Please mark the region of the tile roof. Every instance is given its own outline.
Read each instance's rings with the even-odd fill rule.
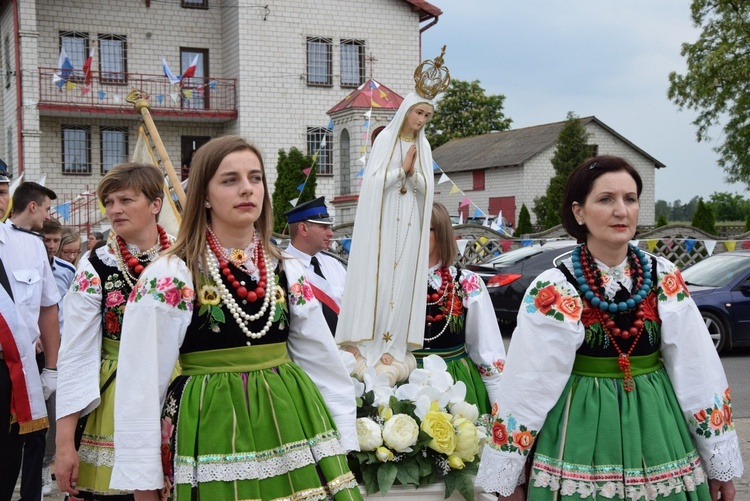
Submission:
[[[426,1],[422,0],[404,0],[413,6],[413,9],[420,11],[420,23],[431,18],[437,18],[442,14],[442,10]]]
[[[479,169],[520,166],[542,151],[554,145],[565,122],[559,122],[481,135],[453,140],[433,150],[433,158],[443,171],[450,172],[472,171]],[[590,123],[595,123],[609,132],[654,163],[655,168],[666,167],[663,163],[654,158],[595,117],[591,116],[579,119],[584,126]]]
[[[326,113],[329,114],[346,109],[355,108],[371,108],[398,109],[403,100],[401,96],[376,80],[370,79],[361,85]]]

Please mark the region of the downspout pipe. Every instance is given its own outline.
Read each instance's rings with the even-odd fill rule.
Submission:
[[[17,158],[18,172],[19,176],[24,170],[23,133],[23,97],[21,67],[20,28],[20,23],[19,0],[11,0],[13,5],[14,32],[15,44],[15,72],[16,94],[17,136],[18,148]]]

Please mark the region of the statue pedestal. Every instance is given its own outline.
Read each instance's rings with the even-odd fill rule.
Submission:
[[[442,483],[420,486],[419,487],[394,485],[389,491],[387,496],[382,496],[379,492],[367,497],[364,486],[360,486],[360,490],[365,500],[374,501],[378,501],[386,498],[390,501],[412,501],[419,499],[426,501],[440,501],[444,500],[445,489]],[[498,498],[494,494],[485,493],[480,487],[475,487],[474,501],[494,501]],[[451,501],[463,501],[465,500],[457,490],[446,500]]]

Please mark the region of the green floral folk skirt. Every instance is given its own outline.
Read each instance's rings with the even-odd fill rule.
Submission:
[[[326,499],[329,495],[338,500],[359,500],[361,496],[338,440],[339,434],[318,389],[300,367],[290,361],[285,343],[181,354],[182,375],[173,382],[167,394],[162,422],[162,453],[167,485],[172,488],[173,500],[309,500]]]
[[[467,391],[465,401],[477,406],[480,415],[491,415],[491,406],[487,391],[478,369],[474,363],[469,357],[465,349],[465,345],[461,345],[457,347],[448,349],[426,349],[411,351],[417,361],[418,367],[422,368],[422,359],[429,355],[438,355],[442,357],[446,363],[447,367],[447,371],[452,377],[454,382],[461,381],[465,383]]]
[[[634,388],[630,393],[623,390],[623,374],[619,369],[616,358],[599,358],[577,355],[573,372],[561,397],[549,414],[538,436],[530,475],[528,500],[626,499],[631,501],[652,500],[710,500],[706,476],[669,378],[658,357],[658,352],[648,356],[631,357]]]
[[[124,491],[114,491],[109,489],[110,479],[114,462],[114,400],[116,379],[101,393],[99,406],[88,415],[79,450],[79,468],[77,486],[79,490],[99,495],[112,495],[129,494]],[[102,361],[100,373],[100,385],[107,381],[116,369],[119,349],[119,341],[104,338],[102,344]]]

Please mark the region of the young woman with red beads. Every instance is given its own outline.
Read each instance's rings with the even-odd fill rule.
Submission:
[[[523,500],[525,482],[528,499],[733,500],[735,490],[731,478],[743,475],[743,464],[732,417],[730,392],[724,371],[699,312],[677,268],[665,258],[652,258],[630,243],[637,228],[642,181],[637,171],[621,157],[601,156],[586,161],[569,176],[565,193],[562,218],[564,227],[581,244],[557,267],[540,274],[528,289],[519,313],[499,391],[498,410],[482,458],[476,482],[488,492],[498,492],[501,499]]]
[[[293,259],[284,259],[270,241],[273,215],[260,151],[237,136],[225,136],[206,143],[196,153],[191,165],[190,185],[178,239],[168,253],[146,268],[130,297],[124,322],[115,411],[115,464],[111,484],[114,489],[135,490],[136,499],[158,499],[159,491],[176,499],[228,500],[233,499],[362,499],[354,477],[348,469],[345,452],[357,447],[354,388],[325,320],[320,303],[314,297],[303,266]],[[182,374],[170,384],[170,371],[179,358]]]
[[[60,489],[71,494],[77,499],[132,499],[133,495],[126,490],[110,489],[109,485],[114,459],[113,443],[114,425],[113,416],[115,379],[121,336],[121,328],[126,301],[144,268],[164,250],[170,247],[172,240],[156,222],[162,203],[164,180],[159,170],[152,165],[128,163],[116,166],[105,175],[98,186],[97,193],[116,236],[94,252],[80,265],[64,303],[65,322],[58,361],[57,428],[55,474]],[[78,418],[88,415],[78,452],[74,440]]]
[[[505,358],[505,350],[491,300],[482,279],[472,272],[453,265],[457,254],[456,240],[448,211],[441,203],[432,204],[429,241],[429,268],[427,274],[427,289],[424,343],[423,348],[412,352],[420,366],[424,357],[434,354],[443,358],[454,381],[463,381],[467,387],[466,402],[476,405],[480,414],[488,416],[498,397],[498,389]]]

